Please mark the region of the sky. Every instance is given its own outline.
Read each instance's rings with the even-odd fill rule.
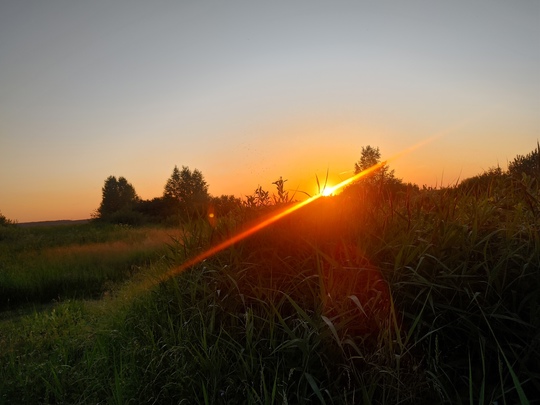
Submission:
[[[175,165],[201,170],[213,195],[232,194],[243,198],[260,186],[273,192],[272,182],[282,176],[290,190],[316,192],[316,177],[335,183],[350,176],[363,146],[378,146],[383,160],[438,134],[438,138],[388,163],[398,178],[423,186],[449,185],[498,165],[505,169],[514,156],[531,152],[540,136],[540,1],[267,1],[79,0],[0,0],[0,213],[17,222],[88,218],[101,202],[101,189],[107,176],[125,176],[143,200],[161,196]]]

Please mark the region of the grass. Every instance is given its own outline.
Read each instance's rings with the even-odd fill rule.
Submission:
[[[76,225],[53,228],[6,228],[0,239],[0,253],[3,259],[0,263],[0,308],[12,308],[24,303],[50,302],[54,300],[98,297],[107,291],[110,285],[126,279],[144,265],[155,261],[166,253],[165,244],[172,235],[178,234],[178,230],[166,229],[131,229],[125,226]]]
[[[170,236],[170,231],[153,229],[76,227],[42,231],[35,229],[4,237],[0,248],[20,280],[37,278],[36,285],[41,285],[40,271],[62,286],[70,273],[81,290],[65,289],[57,300],[57,286],[42,296],[18,280],[19,292],[35,309],[10,304],[0,319],[0,403],[262,403],[267,404],[456,403],[536,403],[540,389],[540,220],[537,214],[538,198],[527,182],[525,195],[520,187],[484,194],[453,188],[390,196],[359,196],[353,188],[337,197],[323,198],[224,251],[167,280],[152,285],[152,281],[242,225],[230,218],[213,228],[202,220]],[[53,295],[55,305],[38,306]],[[95,287],[87,280],[88,273],[95,273]],[[6,288],[4,267],[0,287]],[[98,293],[100,300],[87,300]]]

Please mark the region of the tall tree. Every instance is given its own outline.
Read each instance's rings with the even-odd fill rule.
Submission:
[[[181,215],[191,216],[196,215],[202,215],[209,200],[208,187],[203,175],[199,170],[195,169],[192,171],[184,165],[180,171],[176,165],[171,175],[167,181],[164,190],[164,199],[170,202]]]
[[[380,152],[379,147],[374,147],[367,145],[366,147],[362,147],[361,156],[359,160],[354,167],[354,173],[357,174],[379,163],[381,155]],[[388,166],[384,163],[373,172],[364,177],[360,180],[362,184],[378,185],[376,184],[383,185],[395,181],[394,170],[389,170]]]
[[[115,176],[109,176],[105,181],[102,191],[102,201],[98,210],[99,217],[104,218],[121,210],[132,207],[139,199],[133,186],[123,177],[116,178]]]
[[[164,197],[178,201],[180,201],[182,197],[183,191],[182,193],[182,188],[183,184],[180,171],[177,166],[175,166],[172,173],[170,177],[167,181],[164,190]]]

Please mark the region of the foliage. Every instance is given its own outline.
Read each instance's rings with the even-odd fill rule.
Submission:
[[[3,241],[11,241],[16,233],[16,222],[11,220],[7,218],[0,212],[0,243]],[[1,270],[1,263],[0,265],[0,272]],[[1,258],[1,253],[0,256]]]
[[[192,172],[187,166],[182,166],[182,171],[175,166],[172,173],[165,186],[163,196],[171,208],[172,212],[176,213],[185,219],[190,218],[199,217],[205,214],[207,205],[209,200],[208,187],[203,175],[199,170],[195,169]]]
[[[540,328],[540,230],[539,199],[533,178],[526,174],[517,179],[495,169],[476,182],[442,189],[419,189],[408,184],[393,194],[384,188],[367,196],[358,204],[358,194],[347,193],[319,199],[244,240],[176,275],[179,265],[230,234],[243,225],[230,222],[232,231],[216,235],[215,228],[202,219],[185,224],[181,235],[168,239],[158,259],[137,263],[139,269],[130,280],[111,289],[111,294],[97,304],[87,301],[62,301],[29,315],[11,312],[0,315],[0,403],[299,403],[353,404],[358,403],[527,403],[537,400],[540,350],[538,339]],[[29,236],[25,229],[0,251],[14,263],[32,258],[43,262],[44,254],[22,247],[33,246],[48,252],[48,237]],[[74,238],[82,244],[67,268],[86,260],[84,236]],[[257,209],[257,197],[271,199],[260,186],[253,199],[256,212],[271,210],[271,200],[264,210]],[[157,239],[147,228],[148,236],[134,251]],[[116,226],[131,235],[144,230]],[[235,200],[223,197],[224,205]],[[119,262],[130,263],[129,256]]]
[[[111,214],[106,217],[107,222],[113,224],[125,225],[136,226],[144,225],[148,219],[141,213],[137,209],[140,202],[138,202],[132,207],[126,207],[119,210]]]
[[[521,178],[522,174],[535,178],[537,182],[540,182],[540,143],[537,143],[537,148],[531,152],[524,156],[520,155],[516,156],[508,165],[508,171],[510,175],[514,177]]]
[[[249,209],[255,209],[255,211],[268,211],[269,208],[275,208],[284,204],[288,204],[292,202],[293,197],[289,196],[289,191],[285,190],[284,185],[287,181],[281,177],[272,183],[276,188],[277,194],[270,195],[270,192],[265,190],[260,186],[256,189],[252,195],[247,196],[244,202],[244,206]]]
[[[147,222],[156,223],[162,222],[166,220],[169,213],[169,206],[166,200],[162,197],[157,197],[150,200],[140,200],[135,206],[134,210],[138,213],[142,215],[143,222]]]
[[[458,188],[466,193],[470,193],[488,195],[504,190],[509,180],[508,175],[498,166],[496,167],[492,167],[483,173],[464,180],[459,184]]]
[[[361,158],[354,164],[354,173],[358,174],[378,164],[381,165],[377,169],[363,176],[352,184],[345,188],[344,194],[351,199],[359,201],[364,201],[368,199],[392,198],[399,194],[406,193],[411,187],[404,185],[401,179],[395,178],[394,170],[390,170],[386,163],[381,164],[379,148],[368,146],[362,147]]]
[[[12,225],[16,224],[15,223],[15,222],[7,218],[0,212],[0,227],[4,227]]]
[[[136,202],[139,200],[134,188],[124,177],[119,177],[117,180],[115,176],[109,176],[105,181],[105,183],[102,189],[102,201],[98,210],[98,218],[103,219],[108,219],[112,215],[122,211],[131,210]]]
[[[509,206],[516,206],[528,212],[533,218],[540,214],[540,178],[539,173],[540,163],[539,157],[540,145],[535,150],[525,156],[518,155],[509,165],[508,171],[504,171],[499,167],[493,167],[481,174],[464,180],[456,187],[461,191],[467,193],[473,193],[476,197],[483,196],[497,202],[504,201]]]
[[[280,177],[280,178],[272,183],[272,184],[276,185],[277,191],[277,197],[275,194],[273,197],[275,206],[276,205],[290,203],[289,192],[284,189],[284,185],[287,180],[283,180],[281,176]]]
[[[0,309],[26,303],[42,303],[57,299],[98,297],[114,283],[130,278],[140,266],[158,259],[164,252],[164,242],[169,240],[169,235],[178,231],[165,230],[134,229],[125,225],[109,225],[83,224],[66,226],[13,228],[9,238],[0,241]]]
[[[265,191],[260,185],[251,196],[246,196],[246,199],[244,203],[246,207],[251,208],[261,208],[268,207],[271,203],[270,195],[268,191]]]
[[[373,198],[379,198],[384,195],[390,194],[394,195],[407,189],[401,180],[395,177],[394,170],[390,170],[387,164],[383,163],[374,171],[362,177],[349,186],[344,190],[346,194],[354,198],[366,199]],[[375,148],[369,145],[362,148],[361,158],[354,165],[354,174],[358,174],[380,163],[381,161],[381,154],[378,147]]]
[[[520,195],[498,200],[452,188],[416,192],[398,200],[368,201],[361,208],[342,195],[320,199],[252,237],[177,276],[150,289],[132,286],[137,292],[120,313],[104,309],[97,318],[90,305],[64,301],[47,310],[24,317],[17,323],[3,321],[0,336],[4,350],[0,357],[0,401],[51,403],[145,402],[230,403],[442,403],[477,402],[522,403],[540,388],[537,381],[540,347],[535,343],[540,325],[538,307],[540,254],[539,219],[506,200]],[[169,243],[167,260],[151,263],[149,269],[174,269],[210,241],[211,228],[200,223]],[[111,295],[109,306],[126,295],[120,292]]]
[[[238,198],[233,195],[222,195],[218,197],[210,197],[209,212],[218,217],[222,217],[228,215],[237,211],[242,207],[242,199]]]
[[[208,193],[208,186],[201,172],[196,169],[192,172],[188,167],[183,167],[180,171],[176,165],[165,186],[163,196],[154,198],[150,200],[143,200],[138,198],[132,186],[121,176],[117,181],[112,175],[107,179],[103,191],[104,198],[94,217],[103,221],[114,224],[124,224],[136,226],[151,224],[176,224],[189,222],[190,219],[201,218],[206,215],[209,209],[216,209],[220,212],[229,212],[241,205],[241,200],[232,196],[211,197]]]
[[[368,146],[362,147],[360,160],[354,164],[354,174],[357,174],[368,169],[377,164],[380,163],[381,156],[379,147],[374,147],[367,145]],[[361,179],[360,182],[372,185],[377,185],[389,183],[395,179],[394,170],[389,170],[388,165],[384,163],[372,173]]]

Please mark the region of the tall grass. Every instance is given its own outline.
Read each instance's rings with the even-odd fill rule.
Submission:
[[[147,262],[135,278],[99,304],[67,300],[46,311],[1,321],[0,342],[5,349],[0,356],[0,401],[7,403],[266,403],[270,404],[315,403],[339,404],[380,403],[535,403],[540,391],[540,305],[540,221],[536,213],[537,196],[528,185],[514,185],[497,193],[494,188],[488,194],[454,188],[399,194],[356,195],[353,189],[339,196],[321,199],[241,242],[174,277],[142,291],[138,283],[145,271],[159,273],[178,265],[242,225],[230,218],[213,226],[199,220],[168,241],[161,260]],[[92,247],[69,248],[75,257],[83,257]],[[63,246],[48,252],[56,258]]]
[[[539,329],[538,300],[540,289],[540,256],[537,218],[533,222],[529,213],[474,196],[457,196],[451,189],[439,197],[443,201],[454,200],[454,204],[434,204],[430,212],[414,219],[412,231],[405,240],[401,236],[395,243],[387,236],[391,252],[389,256],[397,259],[389,276],[396,301],[408,322],[416,325],[415,347],[425,359],[430,378],[441,394],[449,403],[457,393],[462,401],[485,402],[525,403],[529,391],[529,400],[537,398],[535,392],[539,392],[538,378],[539,350],[537,338]]]
[[[8,308],[24,303],[38,303],[61,299],[98,297],[112,285],[129,277],[143,265],[159,259],[166,251],[164,244],[170,239],[170,235],[178,234],[178,230],[156,229],[134,229],[124,226],[75,225],[46,228],[9,228],[4,234],[4,239],[0,241],[0,251],[2,259],[0,263],[0,307]]]

